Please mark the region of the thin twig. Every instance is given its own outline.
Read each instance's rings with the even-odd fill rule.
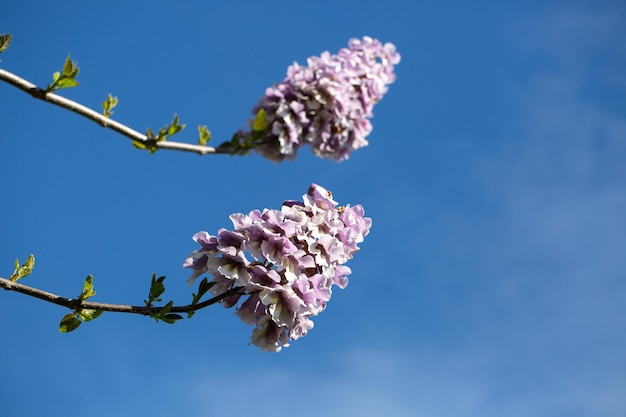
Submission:
[[[26,80],[6,70],[0,69],[0,80],[4,81],[27,93],[33,97],[56,105],[83,116],[93,121],[106,128],[109,128],[131,139],[131,140],[145,144],[147,148],[155,147],[155,148],[175,150],[196,153],[201,155],[219,153],[226,153],[227,151],[208,146],[190,144],[186,143],[167,141],[161,141],[151,140],[145,135],[125,125],[111,119],[81,104],[53,93],[49,93]]]
[[[144,315],[150,315],[158,312],[164,307],[152,306],[154,307],[103,303],[98,302],[82,301],[78,299],[67,298],[29,286],[23,285],[5,278],[0,277],[0,288],[7,290],[14,291],[74,310],[83,309],[123,313],[130,313]],[[232,295],[241,294],[243,287],[234,287],[217,296],[199,303],[180,306],[172,306],[169,312],[174,313],[187,313],[199,310],[215,304]]]

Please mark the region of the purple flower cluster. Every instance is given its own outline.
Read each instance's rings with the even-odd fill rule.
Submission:
[[[212,275],[214,284],[210,291],[216,296],[234,287],[241,287],[246,291],[229,297],[221,301],[227,309],[237,304],[242,297],[248,297],[238,305],[236,313],[244,323],[255,325],[250,342],[264,350],[277,352],[291,340],[295,340],[305,335],[313,326],[312,317],[323,311],[331,297],[332,286],[346,287],[351,269],[343,265],[359,250],[358,245],[369,232],[372,221],[364,216],[363,206],[338,206],[331,194],[321,186],[312,184],[302,202],[286,201],[279,210],[268,209],[251,211],[248,215],[237,213],[230,216],[234,230],[220,229],[215,237],[203,231],[192,236],[201,248],[192,252],[182,266],[195,270],[188,283],[205,273]]]
[[[267,135],[254,150],[272,160],[294,159],[299,147],[308,143],[317,156],[338,161],[348,158],[351,152],[367,145],[366,136],[373,130],[369,120],[373,115],[373,106],[381,99],[395,79],[394,66],[399,63],[400,57],[392,43],[383,44],[375,39],[365,37],[361,39],[350,39],[348,48],[342,48],[336,56],[324,51],[321,56],[308,58],[307,66],[301,66],[295,63],[288,68],[287,75],[283,82],[268,88],[259,102],[252,110],[255,115],[263,108],[267,114]],[[249,130],[240,131],[238,135],[244,142],[254,134],[251,119]]]

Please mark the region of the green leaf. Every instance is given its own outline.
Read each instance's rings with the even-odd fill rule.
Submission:
[[[102,310],[83,309],[81,310],[76,312],[80,318],[81,319],[86,322],[93,320],[99,317],[103,312]]]
[[[198,127],[199,136],[198,143],[203,146],[207,144],[211,139],[211,133],[206,125],[204,125]]]
[[[156,134],[149,128],[146,129],[146,135],[148,139],[148,143],[141,143],[137,141],[132,142],[134,147],[141,149],[146,149],[153,153],[159,149],[153,142],[165,141],[168,136],[172,136],[185,128],[186,124],[179,124],[179,118],[175,114],[173,122],[167,125],[159,130],[158,134]]]
[[[94,288],[93,283],[93,277],[92,275],[88,275],[84,283],[83,288],[80,295],[79,296],[79,300],[83,301],[95,295],[96,295],[96,293],[93,288]]]
[[[158,149],[158,147],[153,144],[153,140],[149,138],[148,137],[148,141],[144,142],[140,141],[133,141],[132,145],[135,148],[143,150],[147,150],[152,154],[154,154]]]
[[[56,89],[70,88],[73,87],[78,86],[79,84],[76,80],[69,78],[60,78],[56,84]]]
[[[79,84],[75,79],[79,72],[76,61],[71,61],[69,54],[64,63],[63,68],[61,72],[55,72],[52,77],[53,82],[46,87],[45,92],[48,93],[60,89],[73,87]]]
[[[197,304],[200,300],[200,299],[217,283],[213,281],[209,283],[206,277],[199,283],[198,293],[192,293],[192,300],[191,305]],[[190,319],[196,312],[192,310],[187,313]]]
[[[170,301],[158,311],[158,317],[157,321],[159,319],[169,324],[173,324],[176,320],[181,319],[182,319],[182,316],[173,313],[169,313],[173,305],[173,301]]]
[[[169,324],[173,324],[176,322],[175,321],[183,319],[183,318],[181,315],[173,313],[169,313],[171,314],[167,314],[161,318],[161,320]]]
[[[137,141],[133,141],[133,147],[140,149],[147,149],[147,147],[143,142]]]
[[[160,302],[163,300],[159,297],[165,292],[165,287],[163,283],[161,282],[157,282],[152,285],[150,291],[149,295],[150,305],[154,302]]]
[[[158,297],[165,292],[165,287],[163,283],[161,282],[156,282],[151,291],[152,295],[150,296],[156,301],[161,301],[161,299],[156,297]]]
[[[60,323],[59,330],[62,333],[68,333],[76,329],[81,325],[81,321],[76,317],[74,313],[69,313],[63,317]]]
[[[113,96],[109,93],[106,100],[102,103],[103,109],[103,115],[106,117],[110,117],[113,113],[112,109],[116,107],[118,103],[118,98]]]
[[[168,136],[172,136],[185,128],[187,126],[184,124],[179,124],[179,117],[175,114],[172,122],[159,130],[158,135],[155,135],[153,131],[148,127],[146,131],[146,135],[149,140],[160,141],[164,141]]]
[[[29,275],[32,271],[34,267],[35,261],[34,255],[32,253],[24,263],[20,266],[18,259],[16,257],[15,264],[15,269],[13,273],[10,278],[10,280],[16,282],[20,279],[24,277]]]
[[[173,122],[168,126],[166,134],[167,136],[171,136],[177,133],[183,129],[184,129],[186,125],[180,125],[179,123],[179,119],[178,115],[175,114]]]
[[[167,315],[169,312],[173,305],[173,301],[169,301],[168,303],[159,310],[159,316],[163,317]]]
[[[151,279],[151,284],[149,292],[148,299],[143,302],[147,305],[145,306],[151,307],[154,302],[160,302],[163,300],[159,297],[165,292],[164,280],[167,278],[164,276],[162,276],[157,279],[155,273],[153,273]]]
[[[253,123],[252,127],[254,132],[261,132],[266,130],[268,125],[266,112],[265,109],[261,108],[258,112],[253,122]]]
[[[78,69],[75,65],[75,63],[70,60],[70,55],[68,55],[64,64],[62,72],[62,76],[65,77],[71,78],[75,77],[78,73]]]
[[[240,142],[238,133],[235,133],[229,141],[225,141],[222,143],[216,148],[220,150],[221,151],[226,151],[231,155],[235,155],[239,149],[239,142]]]
[[[0,34],[0,53],[1,53],[8,49],[9,46],[12,40],[12,35],[10,34]]]
[[[169,313],[174,303],[173,301],[169,301],[167,304],[160,308],[155,312],[151,313],[150,316],[158,322],[163,321],[169,324],[173,324],[177,320],[182,319],[182,316],[173,313]]]
[[[153,273],[151,279],[151,284],[148,299],[143,301],[147,307],[153,307],[153,303],[163,301],[160,297],[165,291],[164,281],[167,277],[163,276],[156,278],[156,273]],[[160,308],[155,308],[155,311],[150,312],[149,316],[153,318],[156,322],[163,321],[170,324],[174,323],[177,320],[182,319],[181,315],[170,313],[170,311],[174,304],[173,300],[169,302]]]
[[[208,282],[208,280],[206,277],[200,282],[198,290],[198,294],[192,294],[193,296],[192,304],[196,304],[216,283],[217,282]]]
[[[210,282],[209,283],[207,278],[205,277],[201,282],[199,286],[199,296],[202,296],[212,288],[217,283],[214,281]]]

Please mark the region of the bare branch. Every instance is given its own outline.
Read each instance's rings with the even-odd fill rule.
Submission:
[[[113,130],[129,138],[134,141],[144,144],[148,148],[154,148],[175,150],[196,153],[202,155],[220,153],[228,153],[223,149],[218,149],[214,147],[169,141],[159,141],[151,140],[145,135],[123,124],[109,118],[81,104],[53,93],[47,93],[42,89],[28,81],[6,70],[0,69],[0,80],[4,81],[27,93],[33,97],[53,104],[83,116],[97,123],[102,126]]]
[[[67,298],[15,282],[5,278],[0,277],[0,287],[10,291],[14,291],[74,310],[86,309],[91,310],[99,310],[111,312],[140,314],[147,316],[159,312],[162,307],[155,306],[151,307],[145,306],[138,306],[82,301],[78,299]],[[202,309],[219,302],[230,296],[238,294],[245,294],[245,290],[241,287],[234,287],[217,296],[199,303],[180,306],[174,306],[168,311],[172,313],[188,313]]]

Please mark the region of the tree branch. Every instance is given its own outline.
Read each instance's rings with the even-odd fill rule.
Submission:
[[[163,307],[155,306],[151,307],[145,306],[138,306],[82,301],[78,299],[67,298],[15,282],[5,278],[0,277],[0,287],[10,291],[14,291],[74,310],[86,309],[91,310],[98,310],[111,312],[139,314],[148,316],[154,313],[158,313]],[[237,294],[245,294],[245,290],[241,287],[234,287],[217,296],[199,303],[180,306],[172,306],[169,313],[188,313],[202,309],[217,303],[230,296]]]
[[[53,104],[78,114],[97,123],[102,126],[113,130],[137,142],[142,143],[148,148],[168,149],[196,153],[201,155],[219,153],[229,153],[224,149],[220,149],[208,146],[199,145],[177,142],[151,140],[145,135],[125,125],[115,121],[91,109],[76,102],[53,93],[49,93],[26,80],[6,70],[0,69],[0,80],[4,81],[27,93],[33,97]]]

